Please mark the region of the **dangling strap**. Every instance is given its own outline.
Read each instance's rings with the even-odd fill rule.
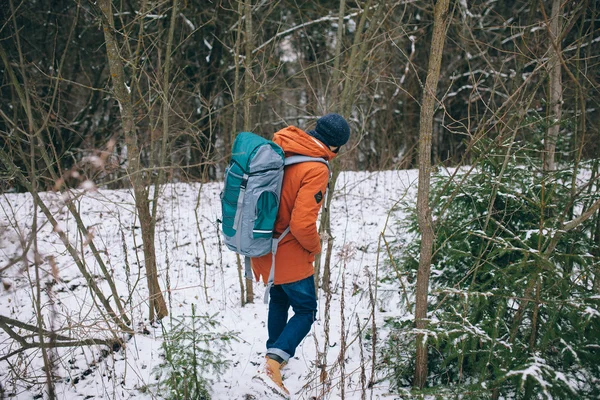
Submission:
[[[290,227],[288,226],[281,235],[277,238],[272,238],[272,262],[270,271],[267,283],[267,286],[264,297],[264,303],[268,305],[269,299],[269,294],[270,290],[273,285],[274,281],[275,265],[275,261],[277,250],[279,243],[290,231]]]
[[[246,255],[244,260],[245,262],[245,278],[250,279],[252,279],[253,275],[252,276],[251,257],[247,256]]]
[[[236,213],[234,219],[233,226],[236,231],[237,243],[236,243],[238,251],[241,247],[241,238],[242,236],[240,232],[241,230],[241,217],[242,211],[248,179],[249,175],[245,174],[244,173],[240,187],[240,192],[238,196],[236,209]]]

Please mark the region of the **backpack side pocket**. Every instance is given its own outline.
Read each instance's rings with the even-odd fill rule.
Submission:
[[[271,191],[263,191],[258,198],[256,206],[256,218],[254,222],[253,233],[253,238],[257,239],[260,238],[272,238],[273,230],[278,209],[279,200],[277,194]]]
[[[233,237],[237,231],[234,225],[236,212],[238,207],[238,198],[240,194],[240,188],[243,177],[242,174],[237,174],[232,170],[235,169],[235,165],[230,165],[226,171],[223,191],[221,195],[222,215],[222,228],[225,235],[229,237]]]

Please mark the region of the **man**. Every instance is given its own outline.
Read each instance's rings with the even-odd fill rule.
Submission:
[[[304,162],[287,166],[284,175],[279,209],[275,224],[276,237],[289,227],[290,231],[280,242],[276,253],[274,283],[269,292],[268,333],[266,361],[263,372],[266,383],[281,394],[289,394],[282,381],[280,367],[295,355],[296,348],[309,332],[316,316],[317,302],[315,290],[313,262],[317,254],[321,252],[321,245],[316,223],[319,211],[324,201],[329,177],[329,168],[322,162]],[[350,128],[344,118],[337,114],[328,114],[317,120],[315,129],[307,132],[292,126],[283,129],[275,133],[273,141],[284,150],[285,156],[300,155],[323,158],[329,160],[333,159],[340,148],[349,140]],[[252,259],[252,267],[257,280],[261,277],[266,284],[271,267],[272,254]],[[294,312],[293,316],[288,322],[288,313],[290,305]]]

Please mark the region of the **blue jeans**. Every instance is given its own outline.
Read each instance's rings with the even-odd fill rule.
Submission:
[[[296,348],[309,332],[316,317],[317,303],[314,278],[311,276],[296,282],[272,286],[269,293],[270,297],[268,319],[268,331],[269,337],[266,344],[268,353],[274,354],[286,361],[295,354]],[[288,320],[288,311],[291,306],[295,314]]]

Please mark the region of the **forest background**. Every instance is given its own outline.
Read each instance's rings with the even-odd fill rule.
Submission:
[[[333,187],[339,171],[374,171],[419,168],[419,187],[412,229],[419,234],[413,245],[389,251],[389,263],[401,262],[409,276],[414,274],[415,359],[405,366],[395,358],[397,386],[425,387],[432,355],[447,350],[452,355],[446,382],[472,383],[464,374],[495,383],[490,390],[497,398],[513,367],[506,364],[493,369],[481,354],[492,355],[499,341],[509,349],[521,340],[525,355],[521,367],[545,352],[562,353],[555,341],[566,340],[573,359],[544,363],[554,372],[559,364],[570,370],[598,358],[597,337],[598,313],[600,225],[598,191],[600,141],[598,103],[599,53],[598,2],[590,0],[456,1],[259,1],[129,0],[125,1],[9,0],[0,3],[0,191],[29,193],[52,226],[59,226],[38,193],[48,191],[70,193],[74,188],[132,189],[143,242],[150,320],[158,320],[169,314],[158,279],[155,240],[159,186],[166,183],[216,181],[222,176],[236,132],[250,130],[266,137],[288,124],[310,129],[320,115],[337,111],[349,120],[353,134],[350,143],[336,162]],[[107,270],[105,288],[95,285],[70,238],[56,230],[114,327],[131,334],[129,319]],[[453,296],[462,300],[448,308],[447,321],[472,317],[486,333],[485,340],[473,329],[461,348],[452,337],[434,342],[435,351],[424,344],[437,327],[427,309],[443,310]],[[555,384],[556,393],[595,393],[599,367],[590,367],[588,376]],[[1,267],[3,273],[18,263],[29,263],[27,253],[36,246],[34,236],[24,239],[24,255]],[[34,328],[42,350],[49,337],[39,307]],[[92,238],[74,203],[66,203],[83,237]],[[521,387],[527,396],[545,392],[544,385],[525,378]],[[431,268],[450,261],[458,265],[430,281]],[[466,225],[477,222],[463,237],[446,222],[459,219]],[[510,272],[501,283],[485,266],[507,267]],[[511,302],[488,302],[491,289],[501,289]],[[251,284],[240,279],[243,302],[252,300]],[[430,299],[429,288],[446,285],[456,292],[438,290],[439,301]],[[3,320],[7,335],[12,337],[15,321]],[[451,166],[450,179],[434,178]],[[462,291],[482,295],[472,303]],[[324,214],[320,229],[328,231],[330,222]],[[103,258],[88,241],[100,267]],[[552,307],[543,304],[554,297],[561,300]],[[37,268],[44,263],[34,257],[31,264]],[[466,195],[468,205],[457,206]]]

